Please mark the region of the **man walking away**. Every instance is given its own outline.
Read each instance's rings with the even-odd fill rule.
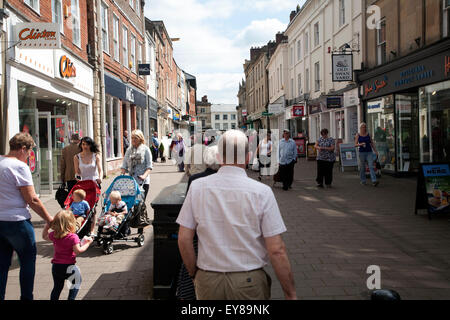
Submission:
[[[158,134],[156,131],[153,133],[152,142],[151,150],[152,152],[152,156],[153,162],[157,162],[158,156],[158,152],[160,144],[158,140]]]
[[[123,139],[123,143],[124,153],[126,152],[130,145],[130,143],[128,137],[128,131],[126,130],[125,129]]]
[[[202,300],[265,300],[270,299],[271,287],[271,279],[263,269],[267,264],[269,259],[281,284],[286,299],[297,299],[291,267],[281,234],[286,231],[275,197],[270,187],[248,177],[244,169],[250,158],[247,138],[243,132],[236,130],[229,130],[221,137],[218,144],[221,167],[218,173],[193,181],[191,185],[177,220],[180,225],[178,244],[183,261],[195,284],[197,299]],[[198,258],[196,258],[193,243],[195,231],[198,237]]]
[[[286,129],[283,132],[283,139],[280,141],[279,148],[280,177],[282,181],[283,185],[283,190],[287,190],[292,187],[294,172],[294,167],[297,161],[297,148],[296,144],[294,140],[290,138],[290,131]]]
[[[67,183],[67,186],[69,193],[78,180],[75,179],[74,156],[80,152],[79,146],[80,140],[79,134],[75,133],[71,135],[71,144],[67,146],[62,150],[62,154],[61,158],[60,163],[61,172],[60,177],[63,183]]]

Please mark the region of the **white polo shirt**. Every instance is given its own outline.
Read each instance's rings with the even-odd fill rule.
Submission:
[[[265,245],[264,238],[278,235],[286,231],[275,197],[270,187],[247,177],[245,170],[235,166],[224,166],[219,169],[218,173],[193,181],[176,222],[182,226],[197,231],[198,239],[198,255],[197,266],[202,270],[221,272],[230,272],[247,271],[261,268],[268,264],[268,255]]]

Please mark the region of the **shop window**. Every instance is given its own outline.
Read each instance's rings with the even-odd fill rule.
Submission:
[[[120,105],[118,100],[107,95],[105,105],[106,116],[105,123],[106,147],[106,155],[108,159],[112,159],[117,158],[123,156],[121,151],[122,147],[121,123],[120,110]]]
[[[393,95],[383,97],[376,100],[372,100],[367,103],[367,128],[372,138],[379,153],[379,160],[382,167],[384,169],[394,172],[396,167],[395,144],[396,135],[395,134],[395,123],[394,100]]]
[[[425,87],[419,90],[419,126],[420,162],[450,162],[450,81],[449,81]]]

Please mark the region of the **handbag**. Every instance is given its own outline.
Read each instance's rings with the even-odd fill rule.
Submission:
[[[133,228],[143,228],[151,224],[147,214],[147,209],[145,204],[143,201],[136,207],[135,211],[129,221],[129,226]]]
[[[59,187],[55,194],[55,198],[61,207],[61,208],[65,208],[64,203],[66,199],[69,194],[69,192],[66,188],[66,183],[62,183]]]
[[[252,170],[255,171],[259,171],[259,162],[257,158],[255,156],[252,166]]]

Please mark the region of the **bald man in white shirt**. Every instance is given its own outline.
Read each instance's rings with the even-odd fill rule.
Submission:
[[[248,142],[244,133],[237,130],[229,130],[221,137],[218,144],[221,167],[217,174],[195,180],[191,185],[177,220],[179,227],[178,244],[183,261],[189,273],[194,280],[197,300],[270,300],[271,280],[263,268],[270,261],[281,284],[286,299],[297,299],[293,277],[290,264],[281,234],[286,231],[275,197],[270,187],[246,176],[245,168],[249,161]],[[196,257],[193,245],[193,239],[196,232],[198,237],[198,258]]]

